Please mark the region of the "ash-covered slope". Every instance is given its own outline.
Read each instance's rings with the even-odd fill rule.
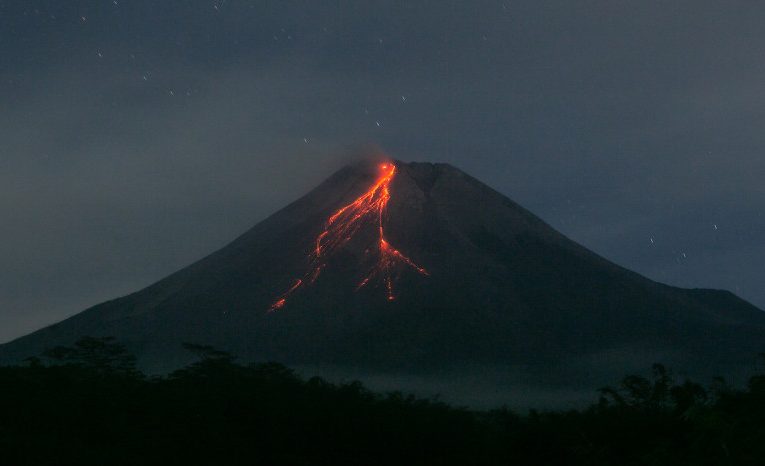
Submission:
[[[379,161],[344,167],[308,194],[255,226],[223,249],[137,293],[96,306],[62,322],[0,347],[0,358],[7,362],[40,353],[46,347],[70,343],[81,335],[114,336],[128,344],[149,370],[168,370],[188,361],[180,342],[206,343],[231,351],[244,360],[274,360],[299,366],[345,368],[349,374],[402,373],[412,374],[457,373],[469,367],[472,373],[523,373],[536,380],[586,385],[599,374],[611,381],[633,367],[661,360],[692,374],[732,374],[746,367],[765,346],[765,314],[726,291],[681,289],[659,284],[611,263],[564,237],[519,205],[456,168],[445,164],[395,162],[395,174],[365,200],[359,202],[387,173]],[[382,252],[382,238],[400,256]]]

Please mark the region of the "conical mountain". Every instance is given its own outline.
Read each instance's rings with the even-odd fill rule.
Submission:
[[[0,358],[8,362],[39,353],[47,347],[70,343],[81,336],[113,336],[129,345],[149,371],[169,370],[189,361],[181,342],[209,344],[236,354],[243,360],[269,360],[381,382],[410,381],[399,387],[448,392],[471,386],[595,387],[659,360],[693,376],[734,375],[746,370],[765,345],[765,313],[726,291],[676,288],[657,283],[614,264],[563,236],[530,212],[464,172],[446,164],[408,163],[393,160],[360,163],[341,169],[309,193],[263,221],[222,249],[134,294],[98,305],[68,319],[0,347]],[[379,374],[407,374],[394,379]]]

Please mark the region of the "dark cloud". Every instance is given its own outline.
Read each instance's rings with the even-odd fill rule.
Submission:
[[[320,181],[346,160],[349,146],[372,141],[402,159],[444,161],[457,165],[533,210],[555,227],[604,256],[658,280],[680,285],[728,288],[764,307],[765,294],[759,285],[765,230],[764,141],[765,97],[765,31],[761,26],[765,6],[755,2],[628,1],[342,2],[329,7],[318,2],[166,1],[0,2],[0,216],[0,340],[6,340],[74,313],[93,303],[138,289],[210,252]]]

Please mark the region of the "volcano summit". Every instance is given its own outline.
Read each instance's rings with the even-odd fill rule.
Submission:
[[[332,374],[362,379],[374,387],[444,393],[445,397],[475,404],[508,401],[544,390],[570,398],[579,389],[588,391],[658,361],[693,377],[734,376],[750,368],[757,354],[765,348],[765,313],[726,291],[676,288],[657,283],[614,264],[565,237],[513,201],[448,164],[388,162],[364,162],[341,169],[308,194],[263,221],[219,251],[138,292],[93,307],[69,319],[1,346],[0,360],[11,363],[84,336],[114,336],[133,350],[145,370],[162,372],[189,362],[181,342],[208,344],[232,352],[244,361],[274,360],[322,375]]]
[[[378,247],[366,249],[365,256],[372,252],[378,256],[370,272],[358,283],[357,290],[370,284],[370,280],[379,277],[384,283],[388,300],[392,301],[396,298],[393,289],[393,272],[397,265],[406,265],[423,275],[429,275],[425,269],[417,265],[389,244],[385,236],[385,219],[386,209],[391,197],[390,192],[390,185],[396,173],[396,165],[392,162],[384,162],[379,165],[380,174],[372,186],[358,198],[334,212],[327,220],[325,229],[315,238],[315,248],[311,254],[311,272],[303,278],[297,279],[290,289],[279,298],[271,307],[272,311],[282,308],[286,303],[286,298],[307,283],[315,283],[326,264],[325,257],[334,253],[351,240],[371,217],[379,232]]]

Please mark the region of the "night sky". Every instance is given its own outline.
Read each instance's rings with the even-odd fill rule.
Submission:
[[[765,1],[671,1],[584,0],[348,2],[112,0],[104,1],[0,1],[0,342],[8,340],[72,315],[91,305],[135,291],[217,249],[351,160],[359,144],[375,144],[401,160],[450,162],[527,207],[563,233],[605,257],[656,280],[679,286],[725,288],[765,308],[765,182]]]

